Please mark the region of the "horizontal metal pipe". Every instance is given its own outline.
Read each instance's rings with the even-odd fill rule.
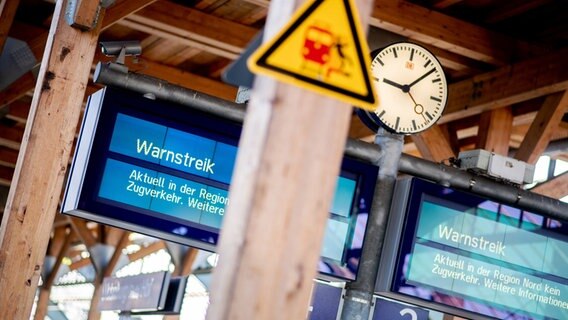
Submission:
[[[399,172],[430,180],[448,187],[469,191],[492,200],[515,206],[521,209],[544,214],[552,218],[568,220],[568,204],[552,198],[521,189],[519,187],[505,184],[456,168],[403,154],[399,164]],[[94,82],[129,89],[144,94],[150,93],[161,99],[177,103],[235,121],[243,122],[246,108],[243,104],[239,104],[175,85],[159,79],[141,74],[129,73],[124,66],[111,63],[99,63],[95,69]],[[382,152],[378,145],[348,138],[345,151],[346,154],[371,163],[376,164]]]
[[[156,98],[184,105],[234,121],[243,122],[246,108],[243,104],[239,104],[212,96],[207,94],[172,84],[164,80],[142,74],[132,73],[128,72],[124,66],[114,63],[103,63],[99,62],[96,67],[93,78],[93,82],[97,83],[119,87],[144,94],[153,94]]]
[[[443,164],[429,161],[406,154],[403,154],[399,163],[399,172],[429,180],[444,186],[471,192],[486,198],[509,205],[513,205],[521,209],[533,212],[541,213],[553,218],[558,219],[568,220],[568,204],[555,199],[522,189],[520,187],[501,183],[486,177]],[[346,154],[373,163],[375,163],[379,157],[381,151],[378,146],[371,144],[359,141],[355,143],[348,141],[346,148]]]

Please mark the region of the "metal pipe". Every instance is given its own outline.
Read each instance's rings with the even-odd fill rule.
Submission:
[[[440,163],[436,163],[409,155],[402,154],[399,165],[399,172],[429,180],[444,186],[471,192],[486,198],[509,205],[513,205],[521,209],[529,211],[543,214],[552,218],[559,219],[568,220],[568,204],[561,201],[525,190],[517,186],[504,184],[493,180],[487,177],[482,176]],[[381,150],[376,146],[370,144],[362,145],[363,141],[355,144],[348,142],[346,148],[346,154],[372,163],[378,159]]]
[[[399,172],[408,174],[436,182],[448,187],[469,191],[499,202],[510,205],[514,205],[522,209],[540,213],[553,218],[568,220],[568,204],[545,196],[521,189],[517,187],[500,183],[485,177],[442,164],[432,162],[408,155],[402,154],[399,165]],[[178,86],[156,78],[140,74],[130,73],[113,63],[105,64],[98,62],[93,79],[97,83],[120,87],[145,94],[150,93],[161,99],[181,104],[225,118],[240,122],[244,120],[246,106]],[[380,157],[381,151],[379,146],[358,140],[348,139],[345,152],[346,154],[371,163],[376,163]]]
[[[378,176],[376,182],[371,209],[369,213],[367,226],[356,281],[346,283],[344,302],[340,320],[363,319],[368,319],[370,314],[372,302],[382,249],[386,232],[389,213],[398,171],[399,162],[404,142],[403,136],[380,129],[375,138],[375,143],[381,150],[380,154],[373,163],[379,167]]]
[[[176,85],[170,83],[164,80],[141,74],[127,72],[127,70],[124,66],[113,63],[103,63],[99,62],[96,67],[93,78],[93,82],[124,88],[144,94],[151,94],[160,99],[188,106],[198,110],[210,113],[234,121],[243,122],[246,108],[243,104],[239,104]]]

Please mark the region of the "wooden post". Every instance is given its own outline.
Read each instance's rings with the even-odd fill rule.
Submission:
[[[64,18],[66,1],[57,1],[36,87],[24,136],[9,194],[0,231],[0,298],[0,308],[3,319],[27,319],[30,314],[52,226],[56,212],[75,134],[99,33],[99,27],[89,32],[80,31],[67,25]]]
[[[49,303],[50,292],[53,285],[57,279],[56,278],[62,263],[62,261],[66,254],[71,242],[71,240],[74,236],[72,231],[68,234],[66,234],[66,228],[58,228],[52,240],[53,246],[58,248],[50,248],[48,254],[57,257],[55,263],[40,289],[39,298],[36,307],[36,311],[34,317],[37,320],[44,320],[47,315],[47,311]],[[61,244],[57,244],[56,242],[61,242]],[[63,234],[60,234],[62,230]]]
[[[231,199],[223,225],[219,247],[220,261],[214,271],[210,305],[207,320],[245,320],[265,319],[278,320],[303,319],[307,316],[312,281],[316,274],[316,267],[326,222],[342,157],[352,110],[350,105],[295,87],[279,83],[265,77],[257,77],[246,116],[234,173],[230,189]],[[293,8],[301,1],[273,0],[270,5],[269,15],[265,29],[266,37],[271,37],[288,20]],[[362,25],[367,26],[368,16],[372,2],[360,0],[359,12],[365,14]]]
[[[0,54],[2,53],[4,45],[17,10],[19,4],[19,0],[0,0]]]
[[[508,156],[510,138],[513,125],[513,115],[511,106],[507,106],[501,108],[488,111],[481,114],[478,132],[478,140],[476,146],[476,148],[490,151],[500,155]]]

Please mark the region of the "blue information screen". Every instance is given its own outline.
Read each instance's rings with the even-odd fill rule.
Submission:
[[[89,105],[87,111],[97,116],[96,134],[91,137],[92,146],[77,208],[66,213],[79,215],[87,211],[91,220],[103,216],[102,222],[157,236],[167,234],[167,239],[208,249],[214,250],[230,198],[229,189],[237,152],[237,145],[240,134],[240,124],[175,105],[171,106],[111,88],[105,88],[103,103]],[[335,195],[326,227],[319,268],[321,273],[346,279],[355,279],[368,211],[374,187],[377,168],[345,157],[337,182]],[[85,120],[84,128],[88,126],[89,121]]]
[[[554,220],[535,213],[432,184],[425,181],[415,180],[412,187],[404,233],[393,289],[400,293],[499,319],[568,319],[568,224],[564,221]]]

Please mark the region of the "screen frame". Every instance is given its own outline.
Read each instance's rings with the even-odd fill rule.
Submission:
[[[379,270],[379,276],[376,283],[375,290],[376,294],[430,309],[465,318],[485,320],[494,320],[499,318],[442,303],[424,299],[398,292],[397,285],[404,282],[395,280],[403,275],[404,255],[411,253],[415,242],[421,208],[424,200],[441,206],[445,200],[452,204],[447,206],[451,208],[456,205],[467,207],[487,201],[506,206],[510,208],[521,209],[515,206],[479,196],[467,191],[450,188],[416,177],[402,177],[397,180],[391,208]],[[533,319],[545,318],[544,316],[532,315],[522,313],[521,315]],[[548,219],[555,220],[542,213],[525,212]],[[500,308],[500,312],[519,312],[512,308]],[[449,199],[441,198],[451,189]],[[457,296],[468,301],[475,301],[475,298],[466,298]],[[465,199],[469,202],[457,202],[458,197],[460,201]],[[436,202],[431,201],[436,198]]]
[[[177,104],[145,98],[140,94],[113,87],[105,87],[89,97],[77,144],[75,155],[70,168],[61,213],[148,235],[170,241],[214,252],[220,230],[215,228],[181,219],[165,214],[152,214],[151,210],[147,210],[108,200],[101,200],[98,194],[102,179],[104,166],[107,159],[123,158],[109,150],[110,143],[114,129],[114,122],[118,113],[125,114],[183,131],[201,135],[208,138],[237,147],[240,136],[242,124],[237,122]],[[369,212],[374,191],[378,167],[366,162],[345,156],[342,162],[340,175],[356,181],[356,187],[351,206],[351,219],[356,219],[361,215]],[[348,246],[343,249],[343,259],[351,252],[358,250],[356,266],[349,266],[347,262],[343,263],[320,257],[320,264],[332,265],[331,271],[320,271],[318,275],[321,279],[343,280],[350,281],[356,279],[360,258],[360,248],[354,248],[354,230],[350,230]],[[192,237],[185,237],[172,232],[181,227],[188,228]],[[229,188],[229,183],[218,182],[216,186]],[[144,160],[130,160],[126,163],[136,165]],[[160,166],[160,172],[169,173],[166,167]],[[144,213],[144,219],[131,213]],[[350,229],[356,229],[356,224],[350,225]]]

